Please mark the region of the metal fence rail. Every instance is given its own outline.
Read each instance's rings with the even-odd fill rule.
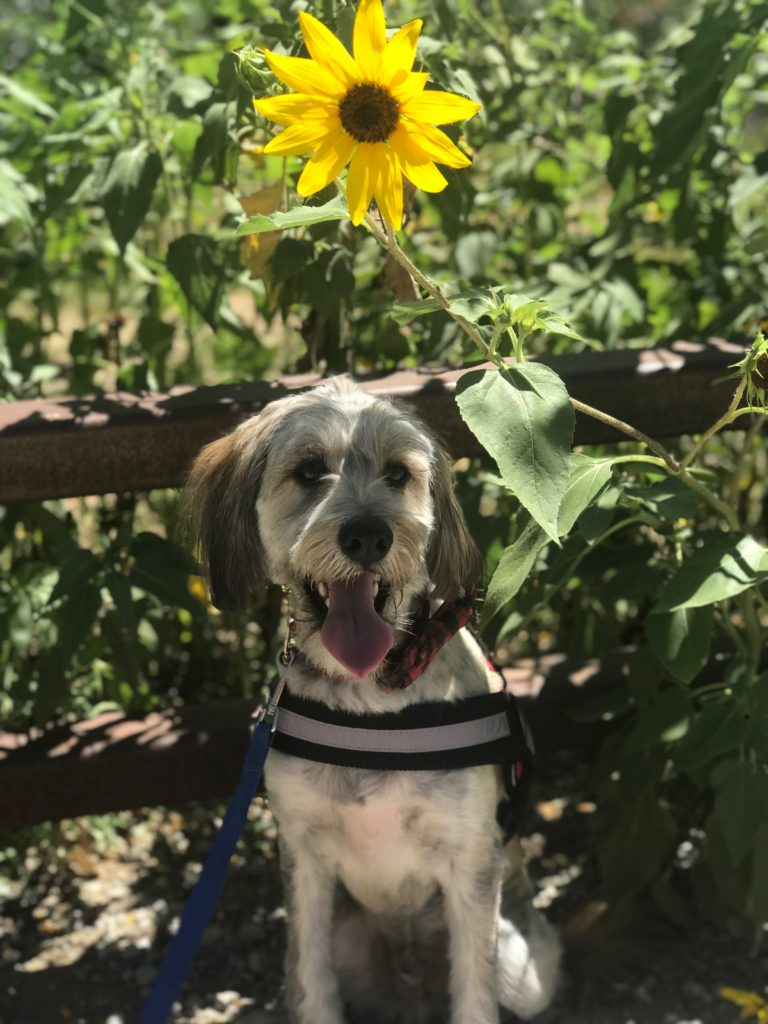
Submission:
[[[0,405],[0,501],[4,503],[179,486],[193,457],[205,443],[225,433],[275,399],[316,382],[318,378],[305,376],[273,382],[255,382],[200,388],[177,388],[168,393],[118,393],[89,398],[38,399]],[[621,418],[650,435],[661,438],[700,432],[724,410],[733,389],[727,378],[729,366],[743,353],[743,348],[718,338],[701,343],[678,341],[668,349],[611,351],[541,359],[560,373],[573,397]],[[398,372],[361,381],[371,393],[407,400],[457,457],[479,453],[478,443],[461,420],[454,399],[455,383],[464,371],[420,370]],[[577,417],[576,444],[611,442],[621,439],[614,431],[587,417]]]

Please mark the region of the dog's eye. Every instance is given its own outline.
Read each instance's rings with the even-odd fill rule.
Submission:
[[[388,463],[385,467],[385,481],[393,487],[400,488],[404,487],[407,482],[410,478],[410,474],[406,467],[399,463]]]
[[[294,476],[300,483],[309,484],[318,482],[324,476],[329,472],[323,461],[319,458],[308,458],[298,465],[294,471]]]

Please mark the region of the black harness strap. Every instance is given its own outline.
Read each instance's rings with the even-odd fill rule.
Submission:
[[[499,804],[497,818],[507,838],[514,833],[523,809],[530,773],[532,746],[513,696],[505,692],[482,694],[454,702],[443,701],[412,704],[399,711],[374,714],[360,714],[330,709],[325,704],[296,696],[286,689],[281,700],[273,746],[278,751],[315,762],[353,768],[383,771],[417,771],[454,770],[485,764],[500,765],[503,775],[507,798]]]

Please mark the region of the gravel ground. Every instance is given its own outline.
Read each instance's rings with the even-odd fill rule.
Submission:
[[[200,806],[65,822],[44,844],[29,848],[23,869],[13,881],[0,882],[0,1024],[132,1024],[211,841],[221,806]],[[563,785],[540,781],[525,838],[540,905],[565,932],[568,950],[563,985],[555,1006],[537,1020],[542,1024],[736,1024],[741,1011],[718,994],[723,986],[767,995],[768,969],[765,955],[750,956],[735,929],[698,926],[682,934],[639,905],[607,915],[614,923],[573,939],[582,922],[596,915],[594,873],[581,855],[591,806],[577,795],[552,797]],[[253,804],[251,826],[235,857],[219,908],[196,960],[173,1024],[279,1024],[284,915],[276,856],[274,823],[264,800]]]

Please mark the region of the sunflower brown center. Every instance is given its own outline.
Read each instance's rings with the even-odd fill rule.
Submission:
[[[342,126],[353,138],[360,142],[384,142],[397,126],[400,110],[398,103],[385,87],[369,83],[362,83],[354,86],[349,90],[340,102],[339,113]]]

